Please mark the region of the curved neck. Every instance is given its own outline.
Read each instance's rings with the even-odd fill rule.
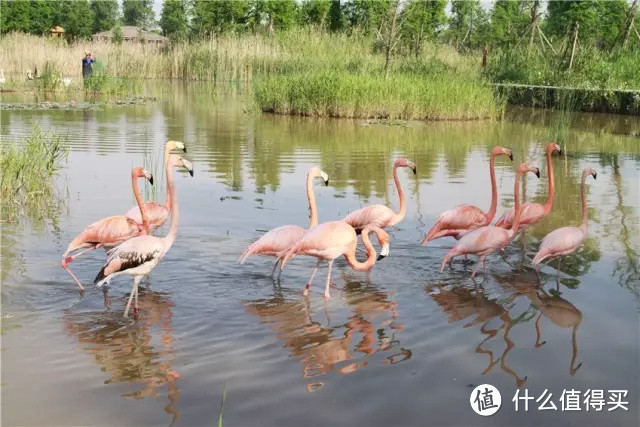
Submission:
[[[492,196],[490,208],[486,216],[486,223],[489,224],[495,216],[497,207],[497,187],[495,173],[495,157],[496,157],[493,153],[490,158],[490,176],[492,192]]]
[[[389,225],[391,226],[395,225],[401,221],[405,217],[406,211],[406,204],[404,195],[398,175],[398,166],[394,166],[393,175],[398,194],[399,198],[399,212],[394,215],[392,220]]]
[[[549,214],[553,206],[554,196],[555,192],[554,175],[553,176],[552,158],[551,160],[552,153],[550,150],[547,154],[547,161],[548,181],[549,179],[548,186],[548,197],[546,202],[544,206],[545,215]]]
[[[132,183],[133,193],[141,213],[142,223],[142,228],[141,234],[148,234],[149,225],[146,206],[143,200],[138,186],[138,181],[137,183],[139,177],[136,175],[132,175]]]
[[[354,270],[361,271],[367,271],[371,269],[375,263],[377,254],[369,238],[369,229],[363,230],[361,235],[363,243],[367,251],[367,258],[365,262],[361,262],[356,259],[355,255],[356,243],[353,246],[345,255],[347,262]]]
[[[514,188],[515,198],[515,217],[513,225],[511,230],[511,234],[514,235],[517,233],[520,223],[521,212],[520,195],[520,178],[522,174],[520,171],[516,175]]]
[[[313,187],[313,183],[314,175],[310,173],[307,176],[306,188],[308,201],[309,201],[309,215],[310,217],[309,228],[312,228],[318,225],[318,217],[316,203],[315,195]]]
[[[167,184],[170,195],[172,201],[171,208],[171,224],[169,232],[163,239],[165,246],[165,254],[174,242],[177,235],[179,220],[179,214],[178,201],[175,189],[173,173],[167,173]],[[171,168],[173,166],[168,166]]]
[[[164,158],[164,164],[167,180],[167,184],[169,180],[169,174],[173,173],[172,172],[172,167],[169,166],[169,156],[171,151],[170,147],[165,147]],[[171,210],[171,195],[169,191],[168,184],[167,185],[167,191],[165,205],[164,205],[167,210]]]
[[[588,217],[588,210],[586,202],[586,184],[585,184],[587,176],[583,174],[581,185],[581,192],[582,214],[582,222],[580,226],[581,230],[586,233],[587,229]]]

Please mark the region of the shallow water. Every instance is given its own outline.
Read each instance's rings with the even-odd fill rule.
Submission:
[[[253,114],[243,96],[214,95],[198,86],[176,86],[160,90],[165,102],[87,111],[1,111],[3,142],[29,134],[33,124],[67,136],[70,154],[57,182],[65,208],[53,219],[2,225],[2,423],[8,425],[209,425],[217,423],[225,387],[224,422],[230,425],[537,425],[549,424],[638,425],[639,331],[640,140],[633,136],[640,127],[637,117],[578,115],[565,148],[568,156],[553,158],[557,193],[552,214],[528,232],[529,259],[541,238],[553,228],[580,223],[580,177],[583,167],[595,167],[599,179],[588,181],[589,235],[583,250],[565,260],[558,281],[553,266],[542,269],[543,292],[535,292],[536,276],[521,263],[521,242],[515,242],[506,253],[511,266],[496,255],[487,262],[488,273],[470,281],[471,267],[458,263],[440,274],[439,263],[454,240],[442,239],[420,248],[419,242],[441,212],[464,202],[489,207],[488,154],[495,144],[513,148],[515,160],[497,159],[498,216],[513,205],[514,169],[524,158],[541,167],[542,178],[528,177],[525,188],[527,200],[545,201],[547,174],[543,151],[554,118],[544,112],[515,111],[503,122],[441,123],[389,123],[295,118]],[[180,174],[176,180],[181,212],[179,238],[150,277],[149,288],[141,291],[139,318],[121,318],[131,284],[125,277],[114,280],[107,296],[90,285],[82,296],[58,262],[69,241],[93,220],[125,212],[133,203],[129,179],[131,167],[143,164],[155,173],[157,185],[144,193],[165,200],[160,151],[167,138],[185,141],[196,177]],[[238,255],[265,231],[283,224],[305,225],[308,220],[304,178],[307,168],[317,165],[330,175],[330,185],[315,185],[320,221],[337,219],[369,203],[399,206],[390,165],[401,155],[417,163],[417,176],[406,169],[398,171],[407,199],[407,217],[391,231],[391,253],[368,274],[352,271],[342,259],[334,265],[332,297],[326,305],[322,296],[326,267],[321,268],[308,299],[300,295],[315,261],[301,257],[288,264],[278,284],[270,278],[272,259],[254,258],[238,266]],[[629,410],[561,412],[559,399],[564,389],[628,390]],[[472,388],[487,382],[502,391],[502,409],[492,417],[479,417],[468,406]],[[537,397],[548,388],[559,411],[515,411],[511,399],[518,387]],[[70,264],[81,280],[89,285],[104,259],[104,251],[96,251]]]

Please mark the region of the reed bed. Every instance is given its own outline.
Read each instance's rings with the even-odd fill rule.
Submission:
[[[79,42],[71,44],[23,34],[10,34],[0,38],[0,64],[13,78],[24,79],[24,72],[37,66],[42,69],[52,63],[60,76],[81,76],[80,60],[88,51],[96,56],[105,75],[115,78],[175,78],[210,81],[217,87],[225,83],[239,82],[252,87],[257,107],[263,111],[316,116],[454,120],[477,119],[496,116],[505,103],[494,93],[480,71],[478,58],[464,57],[447,45],[426,44],[419,57],[397,56],[388,74],[384,73],[384,55],[373,38],[356,34],[330,34],[307,28],[299,28],[279,33],[272,37],[259,34],[232,34],[197,42],[176,44],[165,48],[126,43],[119,45],[106,42]]]

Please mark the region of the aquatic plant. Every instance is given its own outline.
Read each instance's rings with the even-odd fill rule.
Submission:
[[[41,132],[39,127],[35,125],[31,135],[16,143],[4,142],[0,153],[0,169],[1,173],[0,188],[0,219],[4,222],[14,222],[17,218],[26,217],[36,222],[46,219],[54,220],[63,204],[57,195],[53,179],[67,156],[68,151],[62,144],[61,137]]]

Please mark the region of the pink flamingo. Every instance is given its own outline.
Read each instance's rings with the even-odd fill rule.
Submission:
[[[178,201],[175,188],[173,174],[169,174],[167,183],[171,200],[171,213],[172,219],[169,233],[163,238],[147,235],[143,235],[131,238],[108,252],[107,261],[94,279],[94,283],[99,287],[108,282],[114,277],[124,274],[133,275],[133,287],[123,317],[127,317],[132,300],[135,296],[134,312],[138,312],[138,286],[144,276],[150,273],[169,250],[176,238],[178,229],[179,219]],[[193,177],[193,168],[190,162],[179,156],[171,154],[169,159],[168,166],[173,167],[185,167]]]
[[[474,268],[471,277],[474,277],[481,263],[486,271],[486,267],[484,261],[486,256],[498,250],[505,248],[510,242],[514,234],[518,232],[521,214],[520,195],[520,176],[527,172],[533,172],[539,177],[540,175],[538,167],[531,167],[527,164],[523,162],[518,169],[516,175],[514,188],[515,198],[515,210],[516,214],[513,228],[509,230],[495,226],[486,226],[475,229],[464,235],[446,255],[443,260],[441,266],[441,273],[446,264],[451,262],[452,258],[458,255],[474,254],[479,257],[477,265]]]
[[[81,290],[85,289],[82,284],[69,268],[68,264],[78,257],[86,253],[101,247],[107,248],[112,248],[125,241],[133,237],[143,234],[148,234],[149,226],[147,218],[147,212],[142,199],[137,183],[137,179],[144,176],[153,185],[153,177],[151,173],[141,167],[133,168],[131,175],[133,191],[137,202],[142,209],[142,219],[140,224],[128,217],[121,215],[103,218],[91,224],[81,233],[74,238],[63,255],[63,259],[61,265],[75,281]],[[71,256],[67,256],[72,252],[83,248],[88,248]]]
[[[490,224],[494,217],[496,212],[498,196],[495,173],[495,158],[499,155],[507,155],[512,162],[513,158],[511,150],[496,145],[492,150],[490,158],[490,176],[492,192],[490,210],[485,214],[480,208],[468,204],[460,205],[450,210],[443,212],[429,231],[420,245],[426,245],[429,241],[444,237],[450,236],[458,240],[465,234],[474,229],[485,226]]]
[[[166,221],[169,215],[171,206],[171,201],[170,194],[167,186],[167,192],[165,204],[161,204],[155,201],[148,201],[144,202],[149,223],[149,231],[150,233],[161,227]],[[183,142],[170,140],[165,145],[164,158],[163,162],[168,182],[170,173],[173,173],[173,168],[168,167],[169,156],[172,150],[179,149],[186,153],[187,152],[186,147]],[[140,208],[136,205],[126,212],[125,216],[134,219],[136,222],[141,223],[142,219]]]
[[[526,203],[522,204],[521,210],[520,231],[522,234],[524,249],[526,252],[526,240],[524,233],[528,227],[536,223],[547,216],[552,210],[555,192],[554,178],[551,157],[553,153],[561,154],[561,147],[554,142],[547,144],[546,149],[548,177],[548,195],[546,203],[544,205],[537,203]],[[512,228],[514,222],[514,209],[511,209],[498,219],[495,226],[507,229]],[[515,238],[517,233],[513,233]]]
[[[362,230],[362,239],[367,252],[367,258],[365,262],[360,262],[356,259],[355,254],[357,243],[357,237],[356,230],[344,221],[331,221],[319,225],[307,231],[282,257],[281,270],[285,267],[287,261],[297,255],[307,255],[319,258],[303,293],[306,297],[313,279],[322,260],[327,261],[329,267],[324,295],[326,299],[330,298],[329,290],[331,282],[331,272],[333,261],[340,256],[344,255],[348,264],[356,271],[369,271],[376,262],[376,252],[367,235],[371,231],[376,233],[379,244],[383,246],[380,255],[377,259],[381,259],[389,254],[389,237],[387,233],[377,226],[369,225]]]
[[[378,204],[365,207],[355,211],[346,216],[343,220],[354,228],[358,234],[368,225],[376,226],[384,229],[398,224],[405,216],[406,212],[406,204],[404,195],[397,172],[398,167],[407,167],[413,170],[416,175],[416,165],[402,157],[394,162],[393,176],[398,193],[400,209],[398,213],[394,213],[389,207]]]
[[[581,185],[582,211],[582,224],[578,227],[562,227],[551,232],[544,237],[540,245],[537,253],[531,262],[535,266],[539,265],[542,261],[558,258],[558,274],[560,269],[561,257],[568,255],[576,251],[582,244],[587,234],[588,212],[586,201],[586,179],[590,174],[595,180],[597,176],[596,170],[589,168],[583,170]]]
[[[259,255],[280,257],[279,255],[290,248],[296,241],[302,237],[307,230],[297,225],[286,225],[272,229],[255,242],[249,246],[241,256],[239,260],[241,264],[245,262],[248,257],[252,255]],[[318,177],[322,178],[328,187],[329,179],[327,174],[317,167],[313,167],[308,170],[306,184],[307,197],[309,202],[309,208],[310,216],[309,229],[318,225],[318,217],[315,196],[313,188],[313,180]],[[278,258],[275,263],[272,272],[273,275],[277,266],[282,259]]]

